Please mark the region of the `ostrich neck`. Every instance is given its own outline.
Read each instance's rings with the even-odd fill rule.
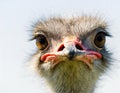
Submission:
[[[79,64],[70,64],[65,63],[61,64],[56,68],[55,69],[52,73],[48,80],[50,85],[51,85],[53,89],[55,92],[56,93],[92,93],[95,86],[95,84],[99,76],[99,73],[96,68],[93,68],[92,70],[87,67],[87,66],[82,64],[82,62],[79,66]]]

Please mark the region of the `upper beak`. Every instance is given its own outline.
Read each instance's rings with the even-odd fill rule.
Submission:
[[[57,51],[58,52],[62,52],[66,53],[69,59],[73,59],[74,57],[75,56],[79,54],[80,55],[81,54],[85,54],[85,49],[80,42],[76,41],[72,42],[74,41],[68,41],[70,42],[65,42],[65,43],[60,45]]]

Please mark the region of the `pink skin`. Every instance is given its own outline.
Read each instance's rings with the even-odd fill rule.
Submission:
[[[86,50],[86,48],[82,46],[84,45],[80,44],[82,43],[77,40],[75,40],[74,43],[76,45],[78,45],[83,49],[81,50],[86,52],[86,54],[78,55],[74,57],[75,60],[84,62],[89,68],[92,68],[90,64],[94,61],[92,60],[101,59],[102,57],[103,56],[99,53],[95,51],[90,51]],[[61,44],[60,45],[58,48],[57,52],[47,53],[41,56],[40,60],[44,62],[44,63],[48,62],[52,62],[53,64],[53,66],[55,66],[62,61],[64,61],[68,58],[66,57],[67,53],[66,55],[60,53],[62,52],[58,50],[61,50],[59,49],[63,47],[64,43],[63,43]],[[67,41],[67,43],[71,42],[72,41]]]

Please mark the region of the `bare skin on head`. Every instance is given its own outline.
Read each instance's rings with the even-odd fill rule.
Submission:
[[[36,23],[33,29],[33,39],[35,39],[38,50],[32,58],[32,62],[35,66],[35,67],[39,74],[45,78],[48,82],[48,83],[51,87],[53,89],[54,93],[93,93],[93,92],[96,82],[101,74],[108,67],[109,63],[108,59],[110,59],[109,54],[106,50],[105,46],[106,36],[109,36],[109,34],[106,30],[106,23],[102,20],[100,18],[88,16],[81,16],[83,17],[71,18],[51,18],[41,22]]]

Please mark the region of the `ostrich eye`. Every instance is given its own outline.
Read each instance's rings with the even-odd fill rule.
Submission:
[[[48,46],[48,42],[45,36],[44,35],[40,35],[36,37],[36,44],[39,49],[42,50],[46,49]]]
[[[97,45],[95,46],[99,48],[103,48],[103,47],[105,43],[105,33],[104,32],[101,32],[97,33],[94,39],[94,44]]]

